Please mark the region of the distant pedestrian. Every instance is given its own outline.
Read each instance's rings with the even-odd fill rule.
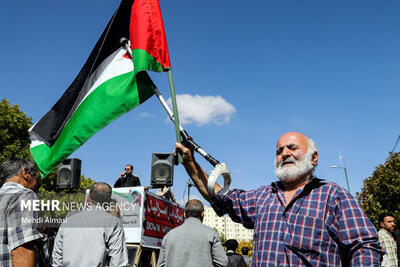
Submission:
[[[112,198],[109,204],[107,212],[117,217],[117,218],[121,218],[120,211],[120,206],[116,200],[117,199]]]
[[[169,231],[164,237],[161,246],[159,258],[157,264],[158,267],[188,267],[202,267],[227,266],[228,260],[220,240],[216,232],[211,228],[202,224],[204,213],[204,205],[198,200],[194,199],[189,201],[188,201],[185,207],[185,222],[181,225]]]
[[[381,264],[382,267],[398,267],[397,246],[396,242],[393,235],[395,228],[395,223],[393,215],[390,213],[382,213],[379,218],[379,226],[382,228],[378,232],[378,236],[381,246],[385,249],[386,253],[383,257],[383,260]]]
[[[243,258],[246,263],[247,266],[250,266],[251,262],[251,258],[248,256],[249,248],[247,247],[243,247],[241,250]]]
[[[226,255],[228,256],[228,263],[227,267],[247,267],[247,265],[243,258],[240,254],[236,253],[236,250],[238,246],[238,241],[234,239],[230,239],[226,241],[224,245],[226,246],[227,251]]]

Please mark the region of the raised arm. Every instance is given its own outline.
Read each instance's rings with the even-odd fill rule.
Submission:
[[[194,158],[193,152],[181,144],[175,142],[175,147],[174,154],[176,155],[178,149],[182,152],[183,164],[188,174],[201,194],[206,200],[210,201],[213,196],[208,193],[207,188],[208,174],[201,168]],[[216,193],[223,188],[220,185],[216,183],[214,189],[215,194]]]

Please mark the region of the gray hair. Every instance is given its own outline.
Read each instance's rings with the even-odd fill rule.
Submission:
[[[311,138],[307,137],[308,141],[308,151],[312,152],[313,155],[315,152],[319,152],[318,151],[317,147],[315,143]]]
[[[307,137],[308,141],[308,146],[307,155],[309,155],[312,160],[312,155],[316,152],[318,152],[318,149],[315,143],[311,138]],[[314,170],[315,168],[318,164],[318,161],[317,163],[314,167]]]
[[[106,183],[102,182],[98,182],[94,184],[93,184],[90,189],[89,196],[92,204],[101,204],[108,203],[111,201],[112,189],[110,185]]]
[[[185,212],[186,218],[193,217],[197,218],[201,218],[201,215],[204,210],[204,206],[203,206],[202,202],[196,199],[192,199],[187,202],[185,206]]]
[[[37,169],[34,163],[25,159],[21,158],[16,158],[14,159],[7,159],[0,167],[0,172],[1,184],[2,184],[9,179],[21,173],[24,168],[28,169],[29,173],[33,175],[37,172]]]

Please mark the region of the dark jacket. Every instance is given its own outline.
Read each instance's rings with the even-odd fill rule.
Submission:
[[[141,185],[140,181],[138,177],[131,174],[126,174],[122,179],[120,178],[115,182],[114,187],[114,188],[123,187],[130,187],[139,186]]]
[[[226,255],[228,256],[228,260],[229,262],[227,266],[228,267],[247,267],[247,266],[242,256],[239,254],[229,251]]]

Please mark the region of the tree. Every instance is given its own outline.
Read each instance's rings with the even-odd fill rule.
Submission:
[[[23,158],[32,160],[29,149],[30,141],[28,131],[32,124],[30,117],[20,110],[18,105],[11,105],[7,99],[3,99],[0,103],[0,164],[10,158]],[[96,182],[90,178],[86,178],[81,174],[80,188],[76,190],[56,190],[57,170],[53,170],[49,175],[41,180],[41,186],[39,190],[39,198],[52,200],[56,199],[62,202],[68,202],[85,203],[85,190],[89,188]],[[62,211],[48,212],[42,215],[49,217],[65,217],[67,211],[61,210]],[[76,193],[74,194],[65,194],[67,193]]]
[[[226,235],[225,237],[224,233],[220,233],[214,226],[213,230],[214,228],[215,232],[217,232],[218,235],[222,244],[224,244],[226,240]]]
[[[390,153],[384,164],[381,164],[377,166],[371,177],[365,179],[363,185],[361,193],[357,193],[356,196],[361,206],[369,218],[379,230],[379,224],[378,219],[380,214],[384,212],[391,212],[397,221],[400,221],[400,152],[396,153]]]
[[[68,189],[56,190],[57,171],[53,170],[46,178],[42,179],[42,183],[39,192],[39,199],[42,200],[47,201],[47,200],[51,201],[55,200],[59,201],[60,207],[71,206],[72,202],[76,208],[78,206],[83,207],[86,200],[86,190],[91,188],[90,187],[96,182],[90,178],[85,178],[84,175],[81,175],[80,184],[80,189]],[[61,208],[60,210],[53,210],[44,212],[40,215],[44,218],[64,218],[70,210],[65,208]],[[58,227],[60,223],[54,223],[53,227]]]
[[[41,182],[41,186],[39,192],[42,193],[56,193],[56,188],[57,170],[55,169],[48,175],[44,178],[43,178]],[[80,188],[76,190],[57,190],[57,193],[75,192],[79,191],[83,191],[90,188],[95,182],[93,179],[89,178],[85,178],[85,176],[81,174],[80,181]]]
[[[30,141],[28,131],[31,125],[31,118],[26,116],[26,114],[20,110],[18,105],[11,105],[7,99],[3,99],[0,103],[0,164],[4,162],[6,159],[16,157],[30,159],[30,154],[29,149]]]
[[[31,119],[24,112],[20,110],[18,105],[11,105],[8,100],[4,98],[0,103],[0,165],[7,159],[12,158],[23,158],[32,160],[29,149],[30,141],[28,131],[32,124]],[[57,170],[53,170],[46,178],[42,179],[42,185],[40,192],[54,193],[57,174]],[[79,191],[89,189],[91,185],[96,182],[90,178],[85,178],[82,174]]]

